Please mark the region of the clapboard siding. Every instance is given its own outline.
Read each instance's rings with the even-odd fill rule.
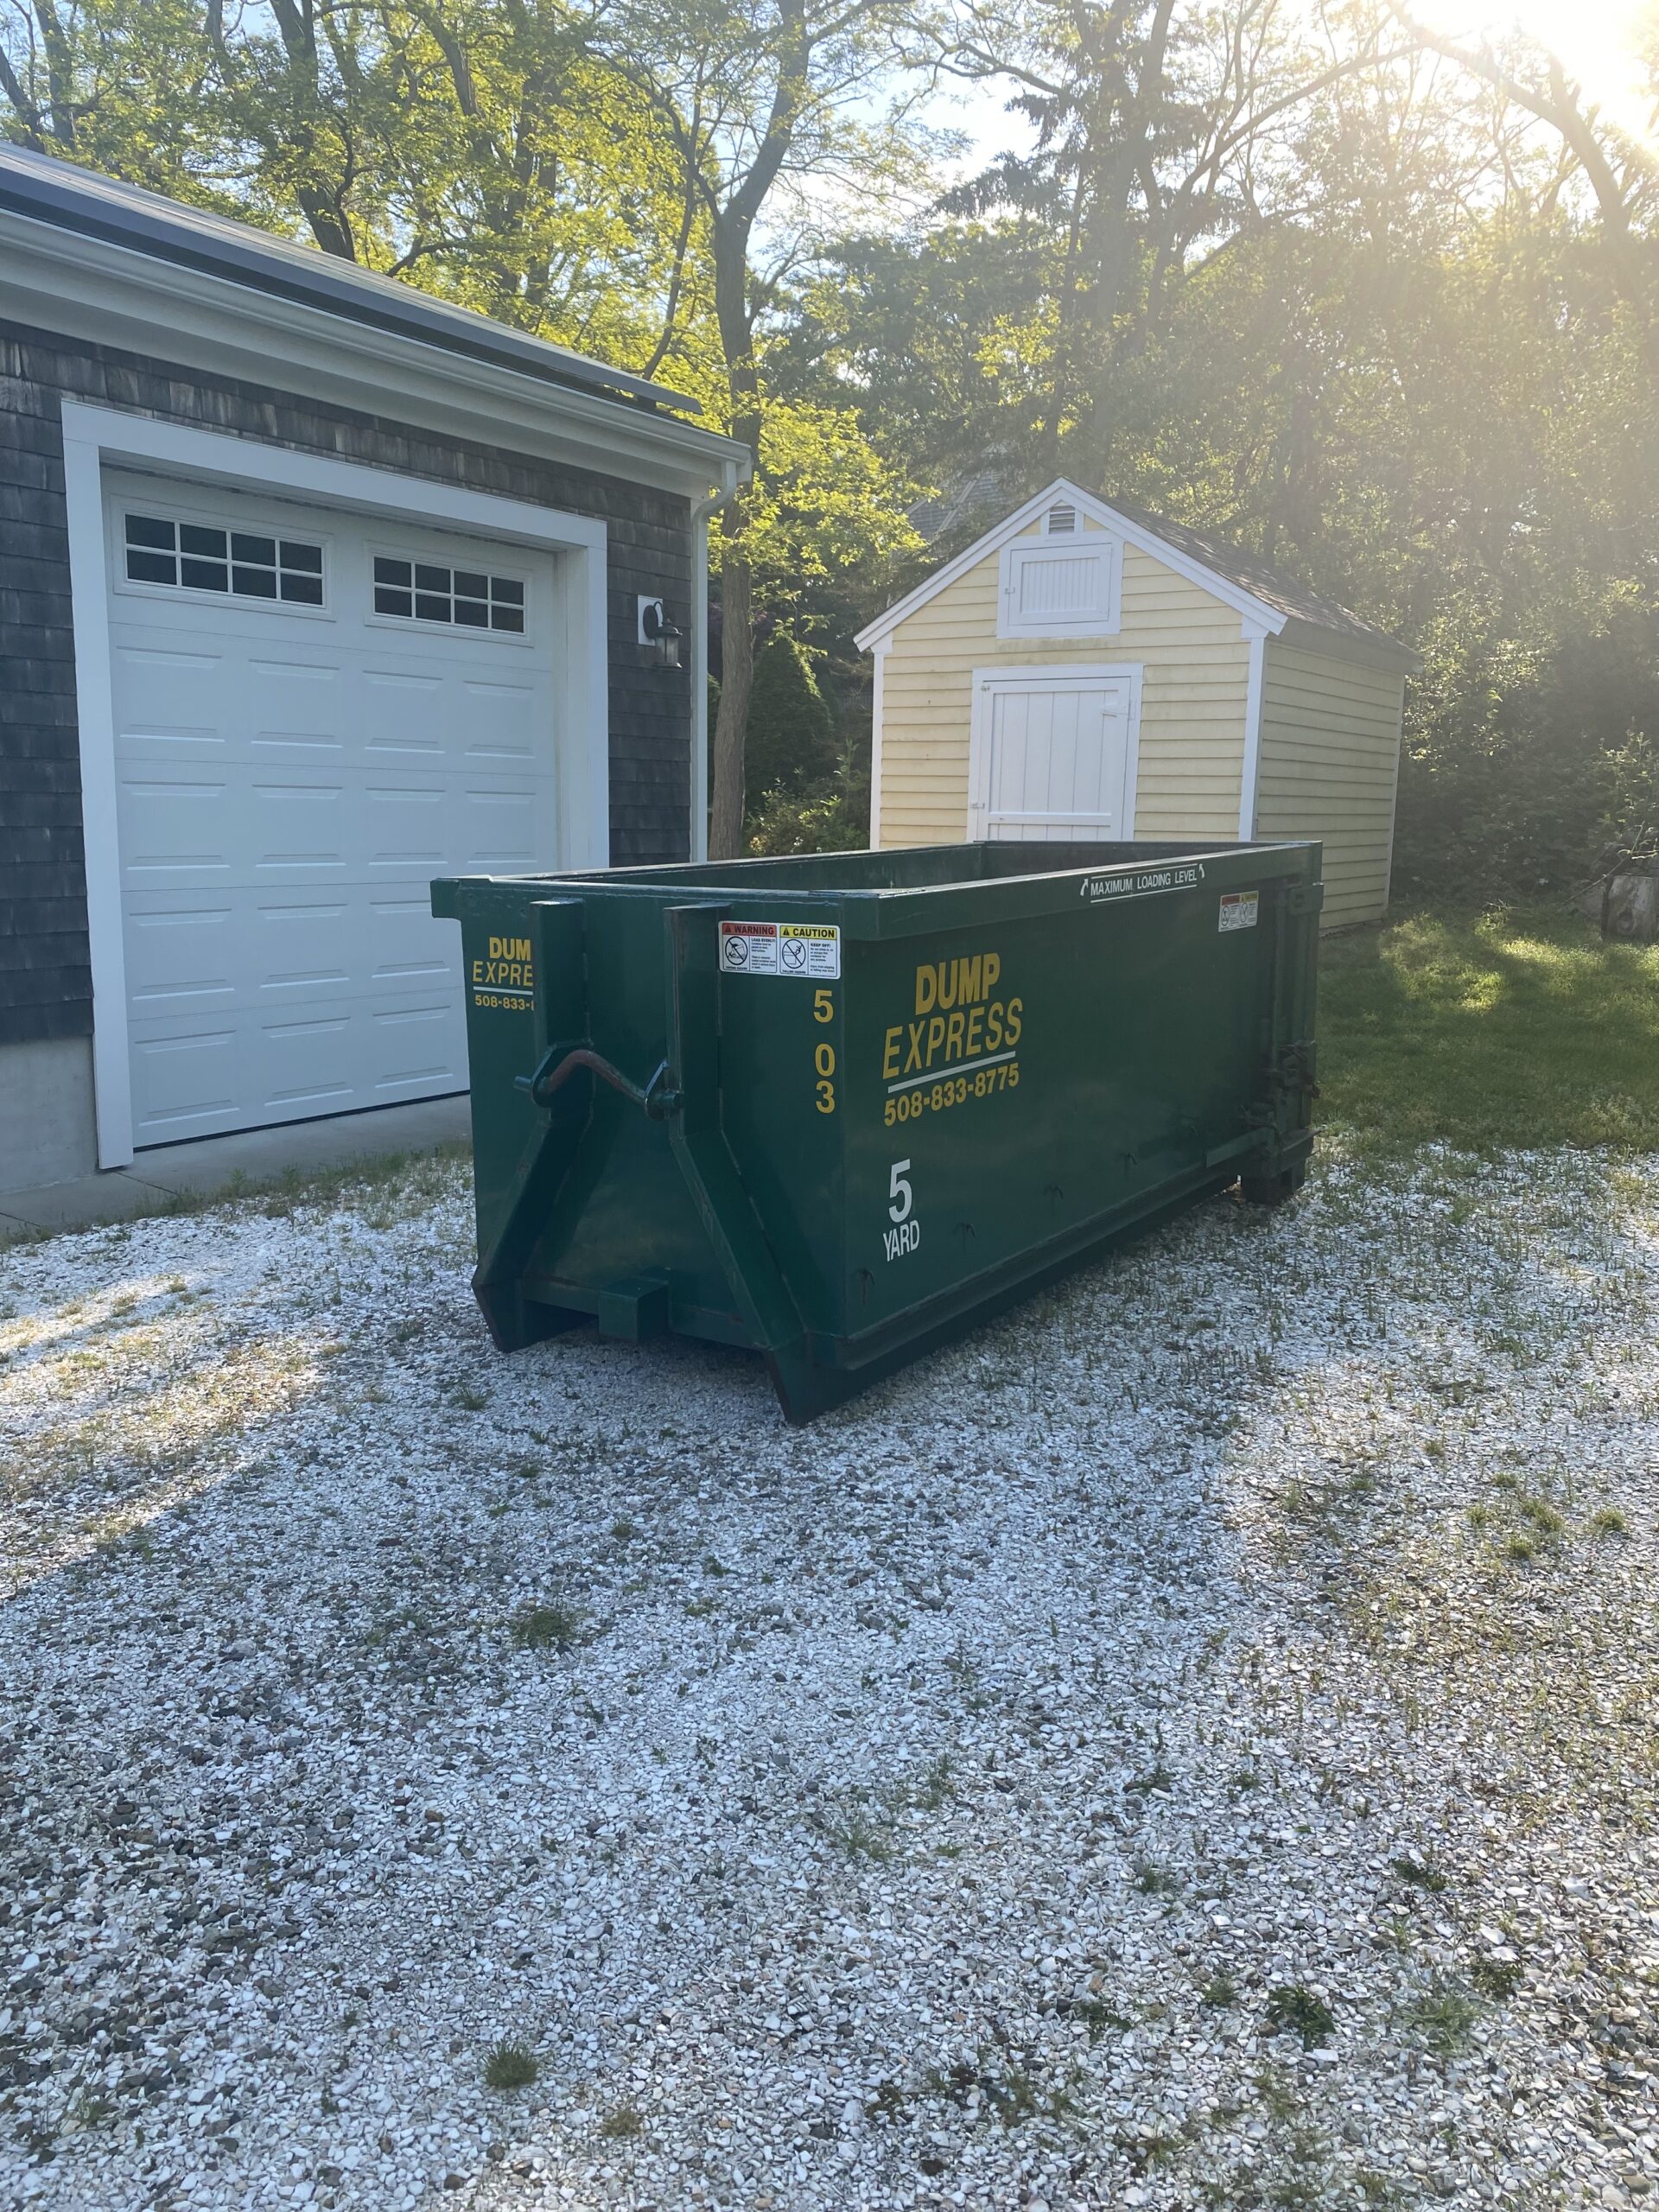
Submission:
[[[976,668],[1038,668],[1094,664],[1140,664],[1144,672],[1135,833],[1141,837],[1236,836],[1239,812],[1249,652],[1236,613],[1138,548],[1124,547],[1121,629],[1115,636],[1054,640],[997,638],[1000,555],[993,550],[893,632],[882,672],[880,836],[882,846],[948,842],[967,835],[972,674]]]
[[[1387,907],[1403,692],[1403,676],[1269,641],[1266,649],[1261,753],[1257,787],[1256,833],[1262,838],[1319,837],[1324,842],[1325,925],[1333,926],[1378,918]]]
[[[88,1034],[92,1025],[60,419],[64,395],[258,441],[604,519],[607,527],[612,859],[617,862],[683,861],[690,839],[690,716],[687,671],[643,665],[636,639],[636,596],[665,594],[671,620],[689,629],[691,591],[690,510],[686,500],[592,471],[557,466],[475,442],[454,441],[391,421],[11,325],[0,325],[0,1045]]]

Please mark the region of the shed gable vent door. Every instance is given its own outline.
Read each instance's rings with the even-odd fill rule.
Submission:
[[[1071,536],[1063,534],[1013,544],[1004,553],[1001,634],[1071,636],[1109,633],[1115,626],[1114,610],[1117,546],[1103,533]]]
[[[1128,779],[1131,699],[1128,679],[1114,678],[1068,685],[1063,682],[995,683],[988,686],[982,702],[982,719],[970,834],[976,837],[1050,841],[1116,841],[1130,836]]]

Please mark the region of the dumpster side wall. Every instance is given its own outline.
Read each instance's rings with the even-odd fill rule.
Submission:
[[[1323,843],[1326,929],[1381,918],[1388,902],[1405,679],[1402,672],[1294,648],[1273,639],[1266,645],[1255,826],[1258,837],[1269,840],[1318,837]]]
[[[1138,838],[1236,838],[1238,828],[1250,660],[1236,612],[1132,544],[1123,548],[1121,629],[1114,635],[1057,639],[997,637],[1001,555],[995,550],[897,626],[882,658],[880,842],[885,847],[963,840],[969,835],[970,726],[974,670],[1134,664],[1143,671],[1134,834]]]

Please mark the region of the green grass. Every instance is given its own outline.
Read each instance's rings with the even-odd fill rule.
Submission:
[[[1425,910],[1326,939],[1322,946],[1319,1031],[1322,1120],[1340,1125],[1361,1150],[1404,1150],[1437,1138],[1469,1150],[1560,1144],[1659,1149],[1659,949],[1605,944],[1586,920],[1557,912],[1511,909],[1476,915]]]
[[[537,1605],[523,1609],[512,1623],[512,1643],[519,1649],[568,1651],[578,1640],[583,1617],[574,1608],[562,1605]]]
[[[486,2087],[505,2094],[533,2084],[540,2070],[535,2055],[526,2045],[505,2040],[496,2044],[486,2055],[483,2074]]]

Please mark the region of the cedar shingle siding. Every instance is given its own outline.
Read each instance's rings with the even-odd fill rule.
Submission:
[[[670,619],[690,629],[690,546],[688,503],[645,486],[409,428],[386,420],[86,344],[0,324],[0,1045],[89,1034],[92,1026],[67,549],[59,400],[67,396],[603,519],[608,531],[611,856],[616,864],[684,860],[690,839],[690,702],[687,671],[643,665],[636,639],[636,595],[666,594]]]

